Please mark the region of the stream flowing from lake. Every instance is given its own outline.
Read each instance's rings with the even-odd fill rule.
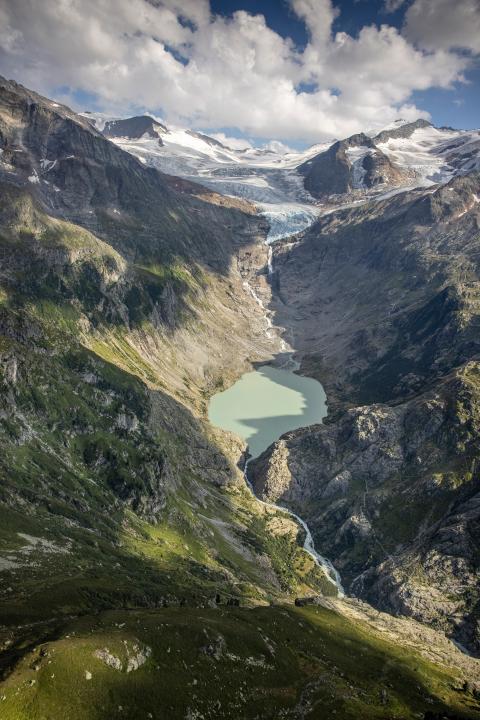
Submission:
[[[249,459],[246,464],[244,474],[248,487],[254,492],[248,477],[248,464],[282,435],[289,431],[321,422],[327,414],[326,396],[322,385],[314,379],[295,374],[298,365],[292,358],[293,352],[286,352],[282,367],[264,365],[253,371],[244,374],[233,386],[211,398],[208,411],[209,419],[213,425],[232,432],[244,439],[248,445]],[[319,554],[316,550],[310,529],[304,520],[286,507],[256,499],[264,505],[290,515],[301,525],[305,532],[304,549],[324,571],[327,578],[336,588],[339,597],[343,597],[344,593],[339,573],[328,559]],[[261,299],[246,280],[245,286],[264,311],[268,337],[275,331],[270,312],[266,309]],[[268,275],[273,274],[273,254],[269,241],[268,262]],[[287,351],[288,345],[282,340],[282,347]]]

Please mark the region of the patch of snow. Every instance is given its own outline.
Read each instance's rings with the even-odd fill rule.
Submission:
[[[435,183],[444,183],[453,177],[459,169],[465,171],[467,167],[461,156],[476,152],[476,157],[468,162],[478,163],[480,149],[480,137],[478,131],[457,131],[432,127],[416,128],[410,138],[390,138],[386,143],[381,143],[377,146],[395,163],[413,172],[418,179],[418,185],[428,186]]]
[[[39,184],[40,181],[36,170],[34,170],[32,175],[28,176],[28,181],[33,184]]]
[[[97,112],[81,112],[80,115],[88,120],[95,128],[101,132],[104,128],[106,123],[110,121],[118,120],[120,118],[106,114]]]
[[[364,134],[372,138],[377,135],[385,131],[395,130],[408,124],[413,121],[402,119],[397,119],[384,126],[378,126],[372,127],[364,131]]]
[[[364,179],[366,172],[363,166],[363,162],[366,155],[372,154],[374,150],[366,146],[354,146],[346,149],[347,157],[352,167],[352,181],[353,189],[364,189]]]

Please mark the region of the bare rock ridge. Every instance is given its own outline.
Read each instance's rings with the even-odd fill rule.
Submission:
[[[378,144],[386,142],[391,139],[398,139],[409,138],[416,129],[433,127],[429,121],[422,119],[415,120],[417,121],[406,123],[400,122],[398,126],[384,130],[377,134],[373,139],[374,143]]]
[[[382,201],[327,214],[294,242],[278,243],[274,253],[278,298],[275,304],[278,322],[293,329],[302,371],[321,380],[326,389],[331,411],[326,425],[288,433],[249,466],[253,483],[262,497],[286,503],[308,521],[317,544],[340,570],[347,590],[390,612],[407,614],[445,630],[476,654],[480,653],[479,616],[480,475],[478,468],[479,444],[480,373],[478,340],[480,268],[478,261],[480,217],[480,173],[461,175],[432,190],[414,190]]]
[[[375,140],[365,134],[361,133],[352,136],[345,140],[338,141],[325,151],[300,165],[297,170],[304,176],[304,186],[316,199],[332,195],[342,195],[363,187],[370,188],[380,185],[394,186],[405,183],[406,174],[389,159],[376,145]]]
[[[134,139],[138,139],[145,135],[154,138],[158,138],[159,145],[163,144],[161,137],[163,133],[167,132],[167,128],[162,124],[150,117],[144,115],[124,119],[107,121],[103,129],[103,134],[108,137],[124,137]]]
[[[187,132],[193,137],[204,141],[208,144],[222,149],[228,149],[224,144],[215,138],[213,138],[203,133],[198,132],[190,130]]]

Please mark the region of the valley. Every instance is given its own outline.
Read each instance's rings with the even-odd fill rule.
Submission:
[[[331,713],[342,718],[474,718],[480,716],[478,558],[478,234],[480,218],[477,133],[407,123],[298,154],[260,150],[233,151],[207,136],[151,122],[82,116],[3,78],[0,84],[1,279],[0,310],[1,393],[0,598],[0,709],[5,720],[38,720],[67,714],[74,718],[319,718]],[[247,413],[250,401],[264,397],[270,412]],[[214,402],[223,396],[228,399],[215,415]],[[287,414],[286,426],[271,420]]]

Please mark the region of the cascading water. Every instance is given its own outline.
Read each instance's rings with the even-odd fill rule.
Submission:
[[[336,587],[338,596],[342,598],[345,594],[339,573],[330,561],[316,551],[312,535],[307,523],[294,512],[283,506],[261,500],[256,496],[258,501],[265,506],[287,514],[293,518],[301,525],[305,532],[305,537],[303,548],[323,570],[327,579]],[[272,224],[266,242],[268,246],[267,267],[268,277],[272,276],[274,271],[273,262],[273,243],[277,240],[292,234],[292,227],[286,223],[281,226],[284,231],[290,230],[282,235],[277,222],[274,226],[275,230],[272,238]],[[266,325],[266,333],[269,338],[273,338],[274,328],[270,311],[266,308],[262,300],[249,283],[245,281],[245,286],[265,313]],[[280,339],[282,352],[286,352],[286,358],[281,368],[292,372],[299,368],[299,364],[293,358],[293,352],[284,339]],[[313,223],[317,216],[317,212],[313,211],[309,214],[305,214],[302,218],[302,229]],[[251,492],[255,494],[248,477],[248,466],[251,458],[246,461],[244,472],[245,481]],[[279,209],[276,213],[284,219],[288,216],[288,211]],[[271,210],[267,210],[262,213],[270,219]],[[294,225],[295,229],[299,219],[295,215]]]
[[[303,548],[313,559],[318,566],[323,570],[328,581],[336,587],[338,597],[343,598],[345,594],[340,575],[329,559],[319,554],[316,550],[311,532],[306,522],[298,515],[289,509],[283,506],[261,500],[255,494],[256,500],[266,507],[280,511],[292,517],[301,525],[305,532],[305,538]],[[248,465],[252,457],[245,462],[244,475],[246,484],[254,495],[253,487],[248,478]]]

